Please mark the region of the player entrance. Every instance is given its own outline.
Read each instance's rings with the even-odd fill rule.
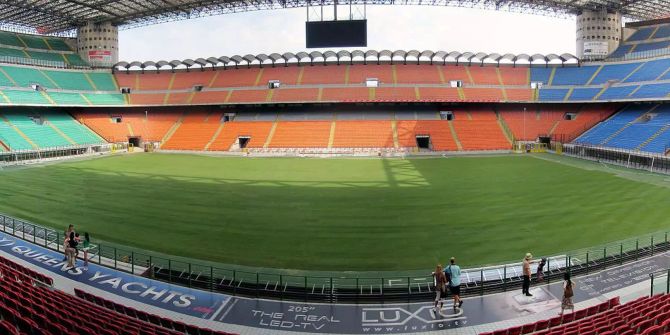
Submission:
[[[421,150],[429,150],[431,149],[430,140],[430,136],[426,135],[417,135],[416,138],[417,147]]]
[[[134,147],[140,147],[141,138],[139,137],[129,137],[128,139],[128,143]]]
[[[246,148],[251,138],[249,137],[240,137],[238,138],[239,144],[240,149],[242,149]]]

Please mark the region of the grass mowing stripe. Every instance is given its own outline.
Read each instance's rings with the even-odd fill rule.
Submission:
[[[70,223],[98,238],[148,250],[224,263],[278,268],[316,270],[395,270],[428,269],[454,255],[465,265],[489,264],[519,259],[529,250],[538,255],[562,252],[652,232],[667,227],[670,217],[665,207],[670,189],[621,177],[598,169],[590,170],[524,156],[476,157],[421,159],[247,159],[168,154],[137,154],[19,169],[6,169],[0,173],[1,212],[62,229]]]

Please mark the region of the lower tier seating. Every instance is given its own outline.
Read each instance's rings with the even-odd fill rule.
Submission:
[[[203,335],[229,334],[193,326],[142,312],[133,316],[120,311],[109,300],[104,307],[51,288],[43,284],[51,285],[51,279],[0,256],[0,285],[3,289],[0,293],[0,334],[19,335],[88,335],[92,334],[111,335],[123,334],[128,335],[170,335],[174,334]]]
[[[629,105],[610,118],[598,124],[577,138],[575,143],[595,145],[632,150],[641,150],[654,153],[664,154],[670,146],[670,135],[668,131],[670,127],[670,104],[648,104],[646,105]]]
[[[523,334],[552,335],[580,334],[587,335],[632,335],[636,334],[649,335],[663,335],[670,330],[670,295],[665,294],[651,297],[642,297],[622,305],[618,301],[618,297],[606,302],[592,307],[549,319],[488,333],[483,333],[479,335],[519,335]]]
[[[68,114],[62,111],[52,110],[45,111],[39,110],[19,110],[21,111],[3,112],[0,116],[0,140],[12,150],[20,150],[37,149],[105,143],[102,139],[94,133],[88,128],[82,125],[75,120]]]

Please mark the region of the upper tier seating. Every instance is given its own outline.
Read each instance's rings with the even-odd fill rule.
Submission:
[[[104,307],[69,294],[40,285],[36,285],[36,281],[51,285],[51,278],[39,274],[0,256],[0,285],[4,288],[0,293],[0,333],[13,335],[34,334],[69,335],[87,335],[91,334],[110,335],[124,334],[135,335],[145,334],[158,335],[184,334],[193,335],[213,335],[226,333],[193,326],[166,318],[143,312],[132,314],[125,313],[126,309],[132,311],[137,311],[102,299]]]
[[[552,85],[586,85],[598,69],[598,66],[583,66],[581,67],[569,67],[557,68],[553,78]]]
[[[75,51],[69,44],[75,45],[76,41],[63,38],[51,37],[16,33],[4,31],[0,31],[0,59],[11,63],[16,63],[42,65],[50,66],[53,62],[67,66],[71,66],[90,67]],[[14,60],[8,59],[1,59],[3,56],[15,58]]]
[[[572,92],[568,97],[568,100],[573,101],[588,101],[593,100],[602,89],[600,88],[575,88]]]
[[[609,64],[602,66],[602,67],[596,76],[591,82],[590,84],[603,84],[611,80],[621,81],[625,78],[641,64],[639,63],[625,63],[623,64]]]
[[[666,49],[670,46],[670,23],[663,23],[663,24],[639,27],[629,38],[622,42],[618,48],[608,57],[611,58],[620,58],[628,56],[633,56],[637,58],[659,54],[667,55],[668,53]]]

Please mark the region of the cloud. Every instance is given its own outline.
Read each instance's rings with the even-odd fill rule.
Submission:
[[[368,32],[368,49],[384,49],[465,51],[494,53],[544,53],[575,53],[575,19],[563,19],[515,13],[463,8],[424,6],[367,6]],[[120,59],[130,61],[163,60],[240,55],[279,52],[296,52],[305,50],[305,30],[306,10],[303,8],[248,12],[174,22],[134,29],[120,32]],[[348,16],[348,7],[338,12],[339,17]]]

